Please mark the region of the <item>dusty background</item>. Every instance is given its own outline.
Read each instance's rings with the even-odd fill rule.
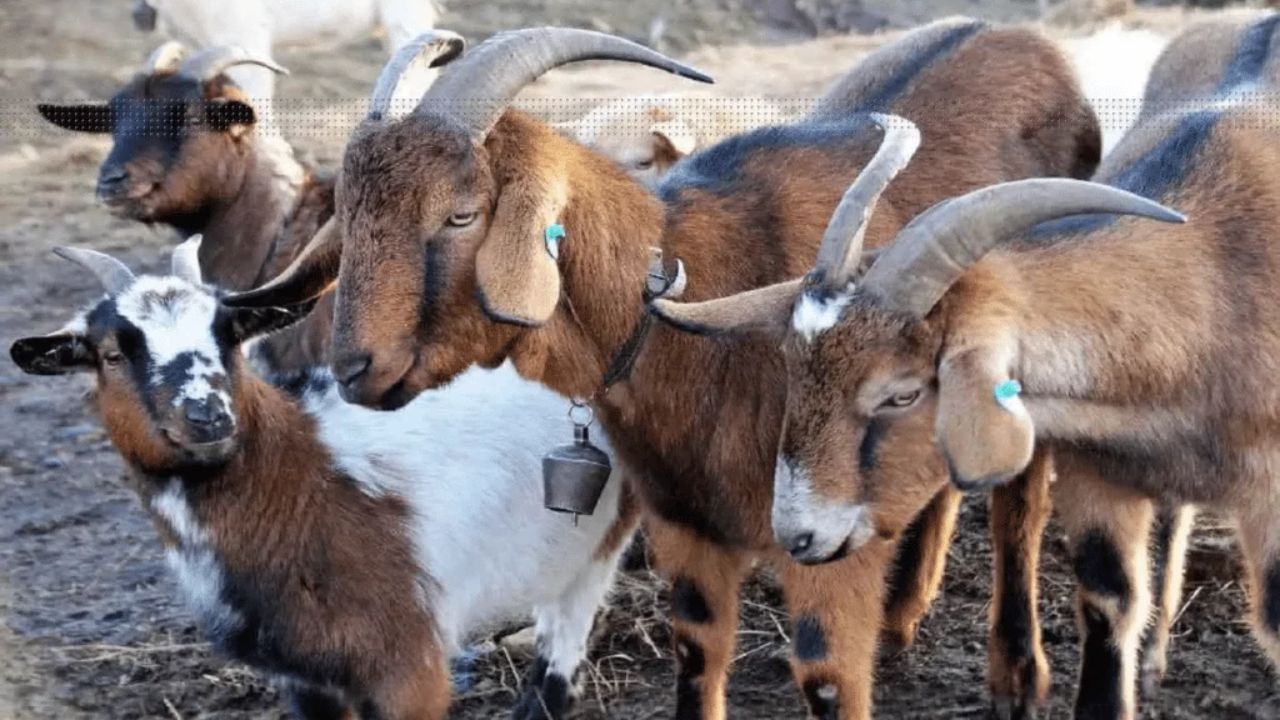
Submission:
[[[248,672],[213,657],[176,601],[151,526],[119,481],[122,467],[82,402],[83,381],[24,377],[5,358],[0,366],[0,718],[272,718],[280,716],[274,690]],[[119,254],[136,267],[159,268],[173,239],[169,232],[111,218],[93,199],[93,179],[106,143],[45,128],[33,110],[36,99],[104,98],[129,75],[158,39],[133,32],[127,0],[0,0],[0,345],[26,334],[51,330],[94,293],[83,276],[47,254],[55,243],[89,246]],[[802,104],[898,28],[956,11],[999,19],[1028,20],[1038,12],[1031,0],[867,1],[859,13],[834,0],[791,1],[633,0],[603,3],[586,0],[453,0],[441,24],[476,39],[498,29],[533,24],[570,24],[618,32],[682,54],[717,77],[716,94],[784,96]],[[1232,556],[1202,539],[1173,643],[1169,677],[1159,695],[1145,704],[1151,718],[1280,718],[1278,687],[1239,619],[1243,598]],[[877,692],[878,716],[888,718],[979,718],[985,713],[985,619],[989,588],[984,506],[976,499],[967,504],[941,598],[923,625],[915,648],[882,661]],[[579,718],[662,718],[672,714],[671,668],[662,597],[646,571],[627,575],[600,627]],[[376,39],[321,53],[281,52],[278,58],[295,71],[279,85],[282,98],[299,98],[283,131],[315,162],[333,162],[384,57]],[[750,590],[731,696],[733,718],[799,718],[804,716],[786,667],[785,615],[765,583]],[[1050,719],[1068,716],[1077,656],[1071,608],[1072,587],[1056,528],[1047,543],[1042,590],[1045,637],[1055,672]],[[569,101],[539,106],[563,114],[585,107],[586,99],[683,88],[674,78],[639,68],[594,65],[554,73],[527,94]],[[526,659],[500,650],[479,656],[453,715],[459,718],[502,717]],[[1172,33],[1192,17],[1179,9],[1143,9],[1126,17],[1129,23]],[[886,25],[888,35],[846,36],[839,30]]]

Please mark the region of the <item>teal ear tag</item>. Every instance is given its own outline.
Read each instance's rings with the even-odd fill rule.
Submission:
[[[1022,390],[1021,384],[1017,380],[1009,379],[996,384],[994,388],[994,396],[998,404],[1007,410],[1013,411],[1013,404],[1017,401]]]
[[[548,226],[544,233],[544,240],[547,251],[553,259],[558,260],[560,242],[566,235],[564,227],[559,222]]]

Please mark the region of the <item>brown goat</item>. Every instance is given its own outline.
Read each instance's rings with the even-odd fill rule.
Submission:
[[[245,290],[277,274],[292,261],[333,214],[333,177],[297,162],[290,147],[280,137],[262,136],[256,129],[257,115],[246,97],[225,73],[234,66],[253,64],[284,72],[277,64],[234,47],[213,47],[188,55],[182,44],[171,42],[156,48],[141,71],[105,104],[38,105],[39,112],[51,123],[75,131],[112,134],[113,148],[99,169],[97,196],[120,216],[146,223],[164,223],[174,228],[183,239],[202,234],[200,263],[205,277],[220,287]],[[325,297],[307,321],[255,344],[255,358],[274,370],[294,370],[326,361],[332,314],[332,297]],[[447,51],[448,46],[425,48],[415,46],[405,52],[429,54]]]
[[[1150,604],[1147,546],[1154,502],[1207,504],[1235,518],[1246,563],[1256,637],[1274,663],[1280,661],[1280,542],[1273,444],[1279,445],[1274,366],[1280,362],[1280,296],[1273,270],[1280,261],[1273,222],[1280,205],[1280,155],[1245,92],[1266,84],[1275,16],[1266,16],[1235,35],[1209,104],[1188,113],[1144,115],[1100,169],[1097,183],[1042,179],[999,184],[948,200],[915,219],[861,272],[863,239],[882,230],[861,221],[910,151],[907,132],[889,137],[883,156],[897,160],[867,169],[834,215],[817,266],[806,278],[715,302],[659,310],[680,322],[723,331],[752,328],[786,339],[788,401],[778,453],[777,486],[800,500],[774,524],[811,535],[820,554],[850,542],[845,526],[906,495],[929,491],[911,486],[920,475],[859,472],[855,448],[873,434],[885,445],[908,435],[921,442],[908,457],[946,458],[954,480],[972,488],[996,485],[1024,471],[1037,443],[1054,455],[1060,477],[1056,491],[1072,546],[1077,577],[1083,665],[1076,704],[1078,718],[1135,718],[1136,655]],[[1178,203],[1191,220],[1159,205],[1156,199]],[[1161,225],[1118,217],[1132,214],[1176,224]]]
[[[561,392],[592,399],[650,511],[649,526],[660,567],[673,581],[674,635],[678,662],[677,717],[722,719],[724,687],[736,630],[738,587],[757,560],[778,568],[795,621],[795,674],[814,717],[869,717],[871,676],[886,573],[899,537],[916,512],[896,514],[867,544],[839,562],[817,568],[799,564],[774,545],[770,524],[772,460],[784,403],[782,357],[767,343],[749,340],[713,344],[657,326],[644,338],[647,314],[641,293],[654,245],[689,267],[687,297],[710,298],[796,276],[811,263],[827,214],[879,144],[880,128],[867,114],[832,110],[795,125],[758,130],[693,154],[675,167],[653,196],[609,161],[563,138],[542,123],[505,107],[522,86],[551,67],[578,59],[612,57],[695,73],[625,41],[582,31],[540,29],[502,34],[466,54],[443,74],[413,115],[391,124],[376,116],[363,123],[349,143],[337,192],[342,233],[261,289],[227,301],[238,304],[291,302],[314,295],[338,274],[334,368],[347,400],[392,410],[426,389],[446,383],[471,364],[512,359],[521,373]],[[1088,175],[1099,157],[1099,129],[1059,51],[1037,33],[952,20],[925,28],[867,60],[861,101],[846,94],[850,109],[896,111],[917,119],[929,140],[919,161],[890,192],[897,212],[876,215],[882,237],[943,196],[1017,176]],[[1033,637],[1034,595],[1015,604],[1025,612],[996,645],[1019,654],[993,683],[1003,702],[1023,706],[1043,692],[1044,665]],[[935,492],[946,481],[942,462],[911,462],[901,468],[929,477]],[[558,221],[568,232],[556,253],[543,243],[543,230]],[[633,359],[628,376],[604,387],[609,367],[624,367]],[[878,452],[885,457],[907,457],[890,443]]]

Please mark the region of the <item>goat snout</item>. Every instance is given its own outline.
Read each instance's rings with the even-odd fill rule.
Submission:
[[[340,354],[336,351],[332,366],[333,373],[339,384],[340,395],[347,402],[381,410],[396,410],[408,403],[415,396],[405,388],[404,379],[415,364],[415,355],[410,352],[386,352],[376,354],[359,350],[352,350]]]
[[[98,176],[96,192],[99,198],[103,200],[110,200],[117,199],[127,192],[129,174],[123,165],[103,166]]]
[[[358,352],[339,357],[334,359],[332,367],[335,378],[345,387],[356,383],[366,376],[372,362],[372,356],[362,352]]]
[[[183,416],[186,422],[188,440],[194,444],[205,444],[219,442],[226,439],[233,432],[235,424],[232,417],[221,401],[217,400],[202,401],[189,399],[183,402]]]

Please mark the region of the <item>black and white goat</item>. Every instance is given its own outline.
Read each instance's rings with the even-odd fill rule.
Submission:
[[[109,436],[131,469],[132,483],[161,533],[168,562],[209,639],[229,655],[289,682],[299,714],[307,719],[361,716],[396,720],[443,719],[450,701],[449,658],[469,632],[534,607],[540,656],[515,717],[560,717],[567,704],[571,680],[585,653],[593,618],[610,585],[615,562],[635,524],[619,477],[611,478],[595,514],[578,522],[543,509],[539,468],[542,455],[565,438],[564,399],[537,384],[522,380],[509,365],[466,372],[450,388],[422,396],[395,414],[373,411],[342,402],[326,369],[306,371],[274,385],[252,374],[239,349],[242,342],[294,322],[302,310],[229,310],[199,278],[196,237],[175,250],[172,276],[135,276],[120,261],[84,249],[59,249],[58,254],[95,272],[108,293],[55,334],[18,339],[10,353],[28,374],[96,373],[96,403]]]

